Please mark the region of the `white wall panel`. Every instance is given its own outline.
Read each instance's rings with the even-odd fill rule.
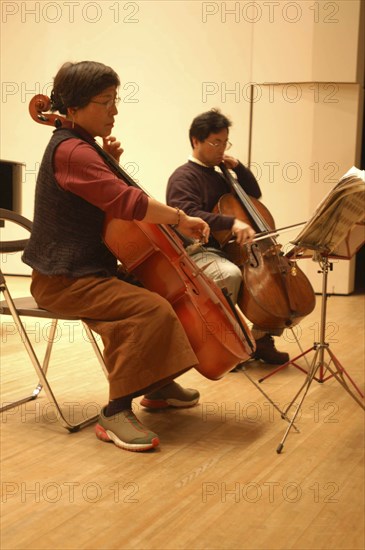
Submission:
[[[313,1],[301,0],[292,1],[279,0],[274,2],[258,2],[261,14],[253,24],[253,69],[252,78],[254,82],[357,82],[359,35],[360,0]]]
[[[262,86],[261,99],[254,104],[252,152],[252,168],[258,177],[263,194],[263,201],[269,208],[274,216],[277,227],[283,227],[310,219],[319,203],[336,184],[342,175],[359,162],[357,154],[357,142],[358,128],[361,122],[363,96],[362,89],[356,84],[337,84],[327,88],[324,84],[310,83],[294,83]],[[329,283],[334,292],[345,295],[353,290],[354,261],[341,261],[329,277]],[[321,278],[317,273],[318,265],[306,260],[302,260],[302,269],[308,274],[316,291],[321,292]],[[296,230],[281,237],[279,241],[286,248],[300,230]]]

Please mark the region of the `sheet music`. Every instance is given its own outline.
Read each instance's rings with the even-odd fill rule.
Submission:
[[[327,254],[341,254],[345,249],[344,244],[351,230],[356,226],[356,233],[363,242],[365,215],[365,171],[352,167],[323,199],[318,206],[315,213],[292,243],[300,247],[323,251]]]

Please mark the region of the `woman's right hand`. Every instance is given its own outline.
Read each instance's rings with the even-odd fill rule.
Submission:
[[[203,220],[201,218],[188,216],[181,209],[179,212],[179,222],[176,226],[177,230],[186,236],[191,238],[196,239],[203,243],[207,242],[209,237],[210,231],[209,225]]]

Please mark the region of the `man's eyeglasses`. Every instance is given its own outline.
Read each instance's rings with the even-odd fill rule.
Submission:
[[[115,97],[117,98],[107,100],[107,101],[102,102],[93,100],[90,101],[90,103],[95,103],[101,105],[102,105],[108,110],[112,108],[113,106],[117,106],[120,103],[121,99],[120,97]]]
[[[229,150],[232,146],[232,144],[230,141],[222,142],[212,142],[206,141],[209,145],[215,148],[223,147],[225,150]]]

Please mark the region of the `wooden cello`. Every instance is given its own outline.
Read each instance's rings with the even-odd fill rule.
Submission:
[[[211,379],[218,379],[231,370],[238,364],[249,359],[255,349],[254,340],[243,318],[221,291],[195,264],[186,253],[181,241],[173,230],[168,226],[106,217],[103,237],[106,244],[121,263],[126,271],[138,279],[144,287],[161,295],[170,302],[183,326],[199,362],[197,369],[201,374]],[[64,117],[47,112],[50,108],[50,99],[43,95],[36,95],[29,104],[29,112],[36,122],[58,128],[69,127],[69,122]],[[139,187],[136,183],[93,139],[90,143],[117,176],[129,185]]]
[[[289,260],[281,250],[281,245],[276,242],[275,238],[270,236],[242,247],[231,241],[232,237],[231,232],[223,232],[213,232],[213,236],[218,240],[229,259],[241,268],[243,282],[238,300],[238,305],[247,318],[258,327],[264,330],[279,330],[294,326],[299,323],[301,319],[313,311],[315,304],[315,296],[312,286],[305,275],[294,262]],[[216,207],[215,211],[224,214],[232,216],[250,224],[257,232],[268,235],[274,228],[274,221],[270,213],[264,205],[256,199],[247,195],[239,184],[234,180],[223,162],[220,167],[232,190],[231,194],[223,195]]]

